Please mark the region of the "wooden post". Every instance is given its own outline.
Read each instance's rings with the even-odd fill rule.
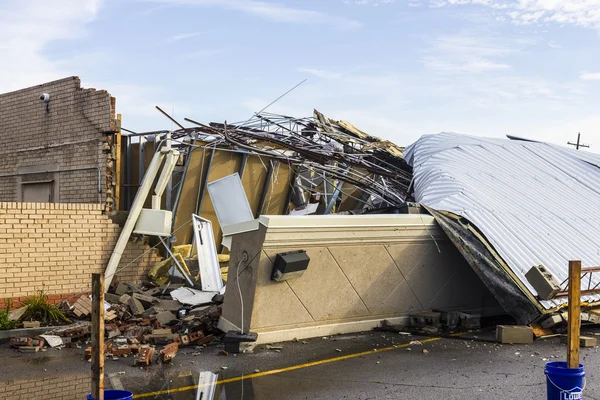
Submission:
[[[574,261],[569,261],[569,280],[568,303],[568,342],[567,365],[568,368],[579,368],[580,340],[580,305],[581,283],[581,261],[578,260]]]
[[[91,337],[92,357],[92,382],[91,391],[92,397],[96,400],[104,400],[104,274],[92,274],[92,333]]]

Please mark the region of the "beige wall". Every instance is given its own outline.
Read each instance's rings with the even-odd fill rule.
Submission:
[[[263,217],[259,230],[235,235],[233,241],[228,286],[236,285],[237,266],[244,251],[252,262],[249,268],[242,262],[239,279],[244,300],[245,328],[258,333],[405,316],[412,312],[436,309],[469,311],[498,310],[497,302],[430,216],[408,215],[389,215],[391,216],[309,217]],[[283,282],[270,281],[275,254],[294,250],[306,250],[310,258],[308,269],[301,277]],[[238,290],[227,290],[223,313],[223,318],[237,327],[241,324]]]
[[[0,300],[11,298],[21,299],[42,288],[55,299],[90,289],[91,273],[102,272],[108,262],[121,228],[102,213],[103,206],[99,204],[0,203]],[[130,242],[123,255],[116,278],[130,282],[139,282],[154,263],[160,260],[159,255],[145,244]],[[132,263],[141,254],[141,258]]]

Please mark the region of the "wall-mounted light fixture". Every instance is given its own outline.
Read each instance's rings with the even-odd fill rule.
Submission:
[[[278,282],[290,279],[299,278],[307,269],[310,259],[305,250],[300,250],[283,253],[277,253],[273,267],[271,279]]]

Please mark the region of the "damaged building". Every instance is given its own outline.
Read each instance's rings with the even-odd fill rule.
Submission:
[[[173,131],[136,132],[125,127],[116,113],[116,100],[103,90],[81,89],[78,78],[69,78],[0,96],[3,113],[1,132],[20,132],[16,158],[4,157],[0,162],[3,184],[0,223],[7,241],[0,254],[0,299],[21,299],[43,285],[54,300],[80,298],[88,290],[91,272],[105,272],[105,288],[112,296],[148,296],[142,310],[130,298],[113,297],[114,309],[140,317],[147,309],[164,312],[155,302],[175,301],[171,314],[219,303],[219,311],[211,310],[211,329],[194,324],[195,341],[219,331],[258,334],[251,341],[270,342],[368,330],[386,323],[407,325],[410,316],[430,311],[459,313],[476,318],[508,314],[522,324],[539,323],[548,315],[559,313],[565,302],[559,299],[541,299],[526,275],[532,267],[542,265],[564,286],[568,259],[581,258],[588,264],[598,263],[595,226],[583,211],[598,205],[598,158],[545,144],[444,134],[425,136],[406,149],[363,131],[348,122],[335,120],[316,110],[312,116],[299,118],[262,112],[243,122],[200,122],[190,118],[178,122],[159,109],[179,128]],[[566,207],[563,193],[576,194],[576,203]],[[598,298],[588,295],[581,300],[592,308]],[[600,282],[590,278],[588,286],[595,288]]]

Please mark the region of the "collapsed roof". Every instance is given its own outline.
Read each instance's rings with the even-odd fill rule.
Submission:
[[[542,314],[556,311],[568,299],[537,300],[536,292],[524,276],[533,266],[542,265],[561,283],[568,278],[568,261],[576,259],[587,265],[600,265],[600,168],[600,156],[543,143],[482,138],[449,133],[435,135],[425,135],[405,150],[406,161],[413,167],[415,200],[429,208],[449,236],[508,313],[523,323],[530,323]],[[583,302],[599,303],[600,295],[582,296]],[[592,275],[591,286],[600,284],[600,279]]]

